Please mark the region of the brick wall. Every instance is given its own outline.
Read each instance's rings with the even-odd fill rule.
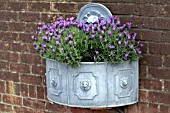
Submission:
[[[170,112],[170,0],[9,0],[8,2],[4,0],[0,0],[0,111],[3,112],[26,113],[47,113],[51,112],[56,113],[166,113]],[[98,2],[103,4],[109,8],[113,14],[118,16],[122,23],[129,21],[133,21],[133,30],[138,33],[138,39],[142,41],[146,46],[143,48],[144,56],[140,63],[140,91],[139,103],[129,106],[114,108],[107,110],[99,111],[87,109],[75,108],[71,108],[49,102],[46,97],[45,72],[45,62],[34,50],[30,36],[34,33],[37,28],[37,22],[40,21],[44,22],[51,21],[58,15],[67,16],[76,16],[80,8],[85,4],[91,2]]]

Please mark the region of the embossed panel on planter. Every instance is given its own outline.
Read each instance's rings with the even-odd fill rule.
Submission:
[[[47,95],[48,99],[53,101],[57,103],[63,104],[67,104],[68,99],[67,90],[67,71],[64,70],[67,70],[67,66],[63,64],[56,62],[57,61],[47,59],[46,62],[46,73],[47,89]]]
[[[69,74],[70,72],[69,79],[69,87],[70,91],[69,92],[69,105],[74,106],[85,107],[83,106],[90,107],[94,107],[99,106],[106,107],[107,89],[106,89],[102,87],[107,87],[107,83],[102,81],[106,81],[107,78],[106,73],[106,69],[107,63],[101,63],[97,64],[90,62],[83,62],[78,69],[69,68]],[[83,104],[80,104],[81,103]]]

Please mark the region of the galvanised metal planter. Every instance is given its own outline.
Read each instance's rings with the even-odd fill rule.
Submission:
[[[94,108],[113,107],[127,105],[132,104],[138,102],[138,61],[132,62],[128,61],[122,64],[111,64],[103,62],[99,63],[89,62],[82,62],[79,68],[72,68],[70,67],[66,64],[57,62],[53,60],[46,59],[46,69],[47,91],[47,95],[48,99],[56,103],[69,106],[75,107],[90,108]]]

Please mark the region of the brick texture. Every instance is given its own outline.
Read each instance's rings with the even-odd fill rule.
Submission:
[[[117,113],[121,112],[126,113],[170,113],[170,39],[170,0],[6,0],[8,1],[2,0],[0,2],[0,67],[0,111],[3,112],[26,113],[98,113]],[[133,31],[138,32],[137,39],[143,42],[145,46],[142,51],[144,55],[140,62],[139,71],[139,103],[122,107],[117,107],[109,109],[94,109],[72,108],[60,105],[50,102],[47,98],[45,79],[45,61],[36,52],[32,44],[31,35],[34,34],[37,28],[37,21],[47,22],[54,21],[59,16],[69,17],[73,16],[76,17],[81,7],[89,2],[97,3],[101,3],[106,6],[109,10],[121,20],[121,24],[130,21],[133,23]]]

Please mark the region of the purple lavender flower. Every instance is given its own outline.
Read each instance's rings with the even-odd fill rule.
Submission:
[[[40,47],[39,46],[35,46],[36,51],[39,51],[40,49]]]
[[[128,27],[129,30],[132,26],[132,23],[130,22],[126,22],[126,23]]]
[[[123,32],[126,26],[126,24],[124,24],[124,25],[118,28],[120,32]]]
[[[97,28],[98,32],[99,34],[100,32],[100,28]]]
[[[86,34],[89,34],[90,30],[88,27],[87,29],[85,29]]]
[[[70,52],[69,55],[72,56],[72,52]]]
[[[111,24],[111,20],[107,20],[107,24],[110,25]]]
[[[127,36],[128,36],[128,35],[127,31],[124,31],[124,35]]]
[[[75,41],[74,43],[74,47],[76,47],[77,43]]]
[[[63,18],[61,15],[59,18],[60,21],[64,19]]]
[[[31,36],[32,40],[35,41],[35,37],[33,36]]]
[[[87,25],[89,26],[87,27],[92,28],[93,25],[91,23]]]
[[[55,53],[56,52],[54,48],[52,48],[52,51]]]
[[[106,39],[104,41],[106,44],[108,40]]]
[[[127,58],[129,56],[126,52],[125,57]]]
[[[130,49],[132,50],[133,49],[133,45],[130,45]]]
[[[92,30],[92,34],[95,34],[95,32],[96,31]]]
[[[46,27],[48,26],[44,25],[42,26],[42,30],[44,30],[48,28]]]
[[[121,45],[121,41],[118,41],[118,44]]]
[[[116,54],[112,54],[112,57],[116,56],[114,55]]]
[[[113,31],[117,30],[116,29],[116,25],[113,25],[112,28]]]
[[[95,51],[96,55],[97,57],[99,53],[99,51]]]
[[[58,35],[57,38],[59,41],[61,37],[61,35]]]
[[[100,16],[98,19],[99,23],[103,20],[102,19]]]
[[[128,43],[128,41],[124,41],[124,44],[127,45]]]
[[[111,45],[109,47],[110,51],[111,50],[115,49],[115,46]]]
[[[109,30],[108,29],[108,34],[111,35],[113,33]]]
[[[118,37],[122,37],[122,33],[117,34],[120,36]]]
[[[71,40],[69,43],[71,47],[73,42]]]
[[[85,44],[87,42],[85,38],[84,41]]]
[[[95,34],[92,34],[91,37],[93,40],[95,38]]]
[[[138,48],[137,50],[137,54],[140,55],[142,53]]]
[[[132,39],[135,40],[137,33],[134,33]]]
[[[140,42],[139,46],[142,47],[145,45],[141,43]]]
[[[102,29],[105,30],[106,30],[106,26],[103,26]]]
[[[93,28],[94,27],[95,30],[97,28],[97,24],[94,24]]]
[[[58,41],[56,41],[56,45],[59,46],[60,46],[60,42]]]
[[[64,53],[64,48],[61,48],[62,53]]]
[[[49,40],[48,39],[48,37],[46,36],[42,36],[42,39],[45,41]]]
[[[102,42],[102,38],[104,37],[100,36],[99,35],[100,41],[101,42]]]
[[[38,22],[38,26],[41,26],[43,24],[40,22]]]
[[[46,48],[46,44],[42,44],[42,47],[45,48]]]
[[[120,21],[118,20],[116,23],[117,27],[118,26],[120,25]]]
[[[74,19],[74,17],[72,17],[71,16],[70,21],[73,21]]]
[[[131,38],[130,34],[127,34],[129,40]]]
[[[106,34],[105,33],[103,29],[102,31],[102,35]]]
[[[68,56],[67,55],[65,59],[68,60]]]

